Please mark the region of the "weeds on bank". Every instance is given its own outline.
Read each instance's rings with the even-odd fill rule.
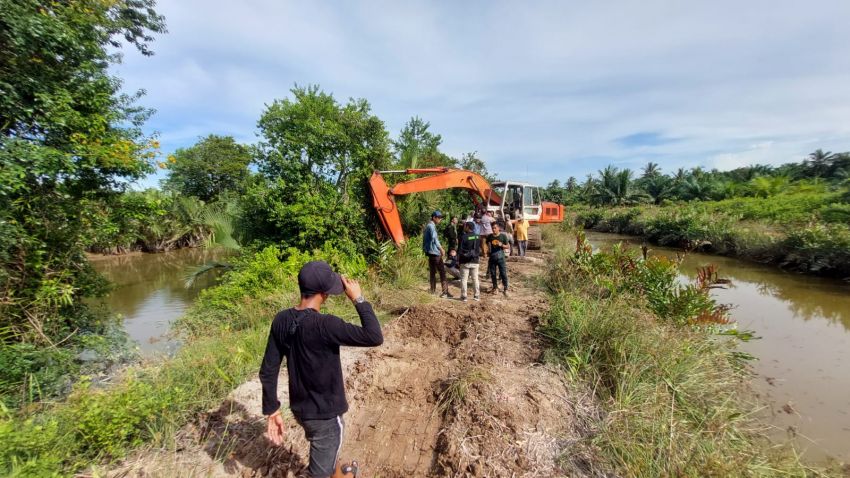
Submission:
[[[714,202],[696,202],[658,207],[646,206],[623,209],[607,209],[587,208],[574,210],[574,224],[585,229],[642,236],[654,244],[708,252],[775,264],[785,268],[824,275],[847,277],[850,273],[850,204],[840,203],[841,197],[836,193],[806,194],[779,195],[768,198],[738,198]]]
[[[708,288],[722,284],[714,270],[703,271],[701,282],[684,286],[676,282],[677,265],[671,261],[641,258],[622,249],[592,254],[579,238],[577,251],[558,249],[546,275],[553,298],[551,311],[545,316],[541,331],[550,341],[547,359],[564,365],[570,375],[594,390],[606,413],[593,437],[578,446],[591,448],[610,471],[621,476],[811,476],[817,473],[801,465],[791,450],[772,446],[762,435],[762,428],[752,416],[757,405],[748,398],[746,383],[747,373],[731,341],[711,335],[725,316],[725,309],[710,298]],[[702,325],[704,317],[714,317],[710,326]]]

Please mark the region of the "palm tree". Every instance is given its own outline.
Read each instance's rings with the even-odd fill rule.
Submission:
[[[776,195],[787,187],[789,183],[789,179],[784,176],[769,177],[765,176],[759,176],[748,182],[748,186],[752,194],[757,197],[765,198]]]
[[[658,164],[653,162],[649,162],[643,169],[643,178],[653,178],[658,176],[661,174],[661,170]]]
[[[578,185],[576,178],[574,176],[570,176],[567,181],[565,185],[565,189],[570,193],[574,192],[577,189]]]
[[[705,200],[712,199],[718,191],[720,184],[704,175],[702,176],[692,176],[688,177],[679,183],[677,187],[678,193],[681,198],[687,200]]]
[[[826,175],[832,165],[833,161],[836,159],[836,155],[829,151],[824,152],[821,148],[809,154],[809,158],[806,162],[815,177]]]
[[[646,197],[643,192],[633,187],[632,172],[630,169],[617,170],[619,169],[609,164],[604,170],[599,171],[599,178],[596,182],[592,197],[593,201],[599,204],[604,204],[617,206],[637,203],[642,199]]]
[[[660,204],[663,200],[671,197],[675,191],[675,186],[670,178],[663,175],[659,174],[653,177],[646,178],[643,184],[643,188],[644,190],[656,205]]]

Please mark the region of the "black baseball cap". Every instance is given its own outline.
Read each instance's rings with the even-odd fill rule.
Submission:
[[[298,283],[301,294],[306,295],[314,295],[320,293],[335,295],[341,294],[345,291],[341,276],[333,271],[329,264],[323,261],[312,261],[305,264],[301,269],[298,275]]]

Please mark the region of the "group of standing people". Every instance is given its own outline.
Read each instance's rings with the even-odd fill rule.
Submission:
[[[491,293],[498,293],[500,280],[503,287],[502,292],[507,298],[509,285],[506,261],[506,254],[514,255],[514,244],[517,255],[525,256],[527,246],[529,222],[521,217],[508,223],[506,231],[490,212],[472,214],[459,226],[457,217],[453,217],[445,231],[448,254],[439,240],[438,227],[443,219],[443,214],[438,210],[433,212],[423,234],[423,250],[428,258],[430,287],[431,293],[436,294],[437,275],[439,274],[442,290],[440,298],[454,298],[449,291],[446,276],[447,272],[461,281],[461,300],[466,302],[469,276],[473,279],[474,300],[480,300],[479,265],[481,255],[488,258],[486,277],[492,281]],[[509,231],[512,227],[514,234]]]

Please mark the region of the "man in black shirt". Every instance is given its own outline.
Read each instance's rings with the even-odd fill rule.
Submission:
[[[490,248],[490,254],[488,262],[488,270],[493,286],[490,292],[494,293],[498,291],[498,283],[496,273],[497,269],[504,287],[503,294],[507,297],[508,284],[507,269],[505,256],[505,252],[510,246],[509,240],[506,234],[502,232],[499,223],[493,223],[492,230],[492,234],[488,235],[486,240]]]
[[[268,415],[268,437],[276,445],[280,445],[285,430],[277,394],[277,385],[282,357],[286,358],[289,383],[289,406],[295,418],[302,427],[310,444],[310,456],[308,472],[312,477],[329,478],[336,470],[344,429],[343,415],[348,409],[344,388],[339,352],[342,345],[369,347],[382,344],[383,338],[380,325],[370,304],[363,298],[359,284],[332,271],[329,265],[322,261],[313,261],[304,265],[298,275],[298,280],[301,297],[299,305],[279,312],[273,321],[259,375],[263,388],[262,406],[264,415]],[[362,327],[347,323],[338,317],[319,313],[320,309],[328,296],[344,293],[352,300],[360,318]]]
[[[453,216],[450,222],[445,229],[445,236],[447,240],[448,249],[447,252],[454,250],[456,251],[458,246],[458,221],[457,216]]]

